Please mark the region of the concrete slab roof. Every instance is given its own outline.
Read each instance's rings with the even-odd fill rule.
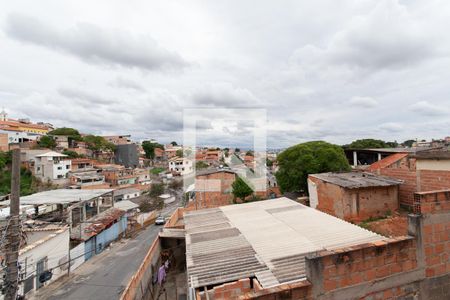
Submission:
[[[56,189],[37,193],[27,196],[20,197],[20,204],[29,205],[59,204],[65,204],[86,201],[103,195],[114,190],[111,189],[88,189],[84,190],[78,189]]]
[[[126,211],[137,208],[140,206],[128,200],[123,200],[114,203],[114,207],[122,210]]]
[[[371,173],[363,172],[356,172],[334,173],[330,173],[311,174],[308,176],[320,179],[320,180],[346,188],[353,189],[357,188],[374,187],[381,187],[399,185],[404,181],[384,176],[376,175]]]
[[[250,277],[256,277],[264,288],[270,287],[289,282],[305,279],[305,255],[322,250],[331,250],[384,240],[386,238],[365,229],[283,197],[275,199],[227,206],[190,212],[184,214],[186,237],[186,255],[189,284],[195,288],[223,283]]]

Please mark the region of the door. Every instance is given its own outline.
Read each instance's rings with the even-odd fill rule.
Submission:
[[[40,275],[45,272],[45,267],[47,258],[42,258],[44,259],[39,260],[36,265],[36,289],[38,289],[44,285],[44,283],[41,283],[39,280]]]

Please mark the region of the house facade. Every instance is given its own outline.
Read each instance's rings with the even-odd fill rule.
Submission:
[[[382,176],[378,176],[370,173],[356,172],[349,172],[345,173],[331,173],[311,174],[308,178],[308,189],[310,197],[310,206],[317,209],[344,220],[352,222],[359,222],[370,218],[383,217],[392,213],[399,208],[398,194],[399,186],[402,181]]]
[[[191,159],[175,157],[169,160],[169,171],[170,171],[175,175],[181,175],[181,176],[189,174],[193,172],[193,163]]]
[[[69,182],[69,177],[68,175],[71,170],[71,160],[67,159],[67,155],[51,151],[41,154],[35,156],[34,167],[34,172],[35,176],[43,181],[49,181],[55,184],[61,185],[65,184]]]

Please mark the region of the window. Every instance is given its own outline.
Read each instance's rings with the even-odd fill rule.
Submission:
[[[62,170],[62,167],[61,166],[56,168],[59,170]]]
[[[66,165],[66,169],[70,169],[70,165]]]

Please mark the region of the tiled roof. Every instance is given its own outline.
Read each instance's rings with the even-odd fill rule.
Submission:
[[[270,287],[289,282],[305,279],[305,255],[322,250],[333,250],[382,240],[386,238],[347,222],[283,197],[277,199],[225,206],[218,208],[190,212],[186,212],[184,216],[186,235],[186,255],[188,276],[191,280],[189,284],[195,288],[211,285],[215,285],[249,277],[256,277],[264,288]]]

